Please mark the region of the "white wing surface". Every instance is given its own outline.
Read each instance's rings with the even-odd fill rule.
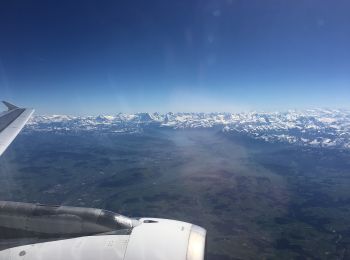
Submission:
[[[7,106],[8,110],[0,114],[0,157],[3,153],[19,133],[33,113],[35,109],[25,108],[20,108],[5,101],[2,102]]]

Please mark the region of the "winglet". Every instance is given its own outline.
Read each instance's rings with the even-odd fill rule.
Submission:
[[[4,101],[2,101],[8,109],[9,111],[12,110],[19,108],[18,107],[8,102]]]

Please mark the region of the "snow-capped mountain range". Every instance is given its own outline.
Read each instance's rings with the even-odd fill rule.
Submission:
[[[343,148],[350,149],[350,111],[344,110],[313,109],[315,110],[261,113],[257,112],[237,113],[168,113],[164,114],[154,113],[119,114],[113,115],[88,116],[82,117],[62,115],[42,116],[34,116],[27,124],[26,131],[53,131],[57,132],[78,131],[95,131],[127,133],[133,133],[141,131],[147,127],[166,127],[175,129],[220,127],[224,133],[239,133],[250,136],[257,139],[269,142],[284,142],[306,146]]]

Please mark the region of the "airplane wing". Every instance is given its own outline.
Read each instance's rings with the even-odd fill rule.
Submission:
[[[35,109],[25,108],[20,108],[16,106],[5,101],[3,101],[8,110],[0,114],[0,157],[3,153],[19,133],[33,113]]]

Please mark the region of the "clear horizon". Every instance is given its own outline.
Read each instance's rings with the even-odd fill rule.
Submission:
[[[86,117],[111,116],[115,116],[121,114],[131,115],[134,114],[143,114],[143,113],[164,115],[169,113],[178,114],[217,114],[246,114],[253,113],[262,114],[285,113],[293,112],[298,113],[305,113],[315,111],[321,112],[325,110],[336,112],[335,111],[350,113],[350,109],[345,108],[313,107],[315,108],[295,109],[273,110],[255,110],[229,111],[209,111],[205,112],[201,111],[167,111],[163,112],[155,111],[147,111],[125,112],[121,112],[117,111],[115,112],[105,113],[93,114],[95,113],[87,114],[82,114],[74,113],[76,114],[65,113],[67,114],[61,113],[37,113],[36,109],[32,117],[39,116],[39,117],[44,116],[58,116],[81,117]],[[0,112],[4,111],[0,109]]]

